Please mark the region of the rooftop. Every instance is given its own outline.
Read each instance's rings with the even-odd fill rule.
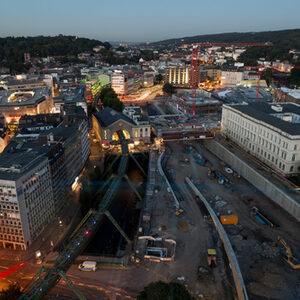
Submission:
[[[280,106],[273,103],[246,103],[248,104],[228,105],[228,106],[245,114],[256,119],[266,123],[274,127],[291,135],[300,135],[300,124],[292,120],[300,118],[300,105],[293,103],[280,103]],[[284,118],[285,115],[289,118]]]
[[[134,125],[135,125],[134,121],[132,120],[128,117],[123,114],[112,109],[108,107],[107,107],[95,114],[95,116],[99,122],[101,126],[106,127],[107,127],[116,122],[119,120],[122,120]]]
[[[68,86],[64,86],[61,93],[58,97],[53,98],[54,102],[69,102],[67,103],[74,102],[80,102],[84,101],[85,103],[84,95],[85,87],[83,86],[72,87]]]
[[[39,88],[34,88],[29,90],[23,91],[10,90],[6,91],[7,90],[1,91],[0,89],[0,107],[3,106],[19,106],[32,105],[36,105],[45,100],[45,97],[50,95],[51,94],[51,90],[49,88],[45,87],[41,87]]]

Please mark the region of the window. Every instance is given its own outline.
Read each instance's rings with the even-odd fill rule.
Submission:
[[[292,161],[295,161],[295,154],[293,154],[292,157]]]
[[[290,168],[290,172],[292,172],[294,168],[294,166],[291,166]]]
[[[294,145],[294,150],[297,150],[297,145],[298,144]],[[1,192],[1,191],[0,190],[0,192]]]

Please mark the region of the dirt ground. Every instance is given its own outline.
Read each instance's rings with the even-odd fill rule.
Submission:
[[[300,226],[296,220],[242,178],[238,178],[235,174],[228,174],[225,172],[226,162],[222,162],[214,155],[202,146],[199,147],[199,143],[193,145],[194,153],[186,154],[182,153],[183,146],[172,142],[171,146],[173,153],[172,158],[168,167],[173,169],[174,178],[179,186],[182,186],[181,190],[184,190],[184,176],[190,176],[200,186],[200,190],[208,200],[218,215],[231,214],[236,214],[239,219],[238,225],[229,225],[225,226],[233,247],[237,256],[249,295],[249,299],[300,299],[299,291],[300,275],[299,270],[292,270],[290,266],[281,258],[281,248],[274,246],[278,236],[281,236],[291,248],[295,256],[299,258],[300,242],[299,234]],[[280,225],[277,229],[259,223],[251,216],[250,211],[252,206],[257,206],[273,220]],[[232,188],[226,188],[222,185],[218,184],[217,179],[209,179],[207,175],[208,167],[221,172],[234,183]],[[203,160],[207,160],[205,165],[198,164],[193,157],[195,153],[202,152]],[[189,163],[180,165],[179,160],[185,158],[189,158]],[[246,197],[249,201],[245,201]]]

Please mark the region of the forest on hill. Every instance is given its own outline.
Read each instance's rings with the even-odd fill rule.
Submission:
[[[111,48],[108,42],[103,43],[97,40],[84,38],[80,38],[72,36],[57,35],[59,36],[47,36],[25,37],[10,37],[0,38],[0,67],[6,67],[18,71],[25,71],[28,66],[24,65],[24,53],[30,53],[31,57],[63,56],[67,55],[76,57],[78,53],[86,51],[92,51],[93,46],[102,45],[107,48]]]

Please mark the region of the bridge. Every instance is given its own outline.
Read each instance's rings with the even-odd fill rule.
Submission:
[[[62,278],[73,291],[79,299],[86,299],[74,285],[65,273],[79,254],[83,251],[93,236],[97,231],[105,216],[107,216],[129,243],[130,241],[126,235],[108,211],[120,187],[123,177],[126,176],[127,181],[129,180],[125,173],[127,168],[129,151],[128,150],[128,146],[122,131],[118,131],[118,135],[121,142],[122,155],[118,169],[118,174],[108,187],[106,192],[99,205],[97,211],[91,209],[82,220],[72,234],[68,243],[61,253],[59,255],[51,268],[49,268],[42,266],[38,273],[34,276],[29,284],[20,297],[19,300],[23,299],[30,300],[43,298]]]

